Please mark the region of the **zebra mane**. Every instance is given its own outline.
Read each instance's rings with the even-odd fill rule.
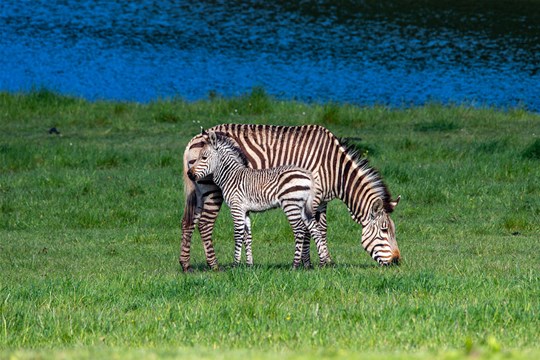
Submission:
[[[222,133],[218,132],[215,132],[216,136],[216,138],[219,144],[225,146],[233,151],[239,158],[242,164],[247,167],[248,165],[248,160],[246,155],[241,148],[240,148],[227,136]]]
[[[361,170],[370,180],[373,185],[377,190],[383,202],[384,208],[387,213],[391,213],[393,210],[393,206],[391,206],[391,195],[379,172],[374,168],[370,166],[367,158],[363,158],[361,150],[348,138],[338,138],[338,142],[346,154],[348,154]]]

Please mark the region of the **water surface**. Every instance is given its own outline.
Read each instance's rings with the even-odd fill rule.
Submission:
[[[332,1],[269,2],[209,1],[187,2],[166,0],[112,1],[79,1],[73,0],[23,1],[3,0],[0,5],[0,90],[17,91],[42,86],[63,93],[87,98],[146,102],[165,97],[179,97],[189,100],[206,99],[211,91],[229,97],[248,92],[255,86],[262,86],[271,94],[280,98],[307,101],[336,101],[363,105],[378,104],[405,106],[433,101],[502,107],[524,106],[531,110],[540,111],[540,1],[403,1]]]

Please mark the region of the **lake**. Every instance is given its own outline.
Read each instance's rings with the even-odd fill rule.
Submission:
[[[506,108],[520,106],[540,112],[540,1],[448,1],[442,0],[418,1],[249,1],[151,1],[3,0],[0,5],[0,91],[23,91],[43,87],[65,94],[95,99],[147,102],[163,98],[179,97],[189,101],[208,98],[210,93],[233,97],[248,92],[254,87],[262,87],[276,98],[306,101],[351,103],[361,105],[379,104],[398,107],[435,102]]]

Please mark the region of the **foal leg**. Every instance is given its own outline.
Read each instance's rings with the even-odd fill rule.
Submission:
[[[285,203],[282,207],[285,212],[289,222],[292,228],[295,239],[295,250],[293,262],[293,269],[299,268],[301,264],[301,257],[304,240],[305,226],[302,220],[302,216],[301,209],[298,205],[293,203],[289,204]]]
[[[230,210],[233,218],[234,226],[234,238],[235,242],[234,255],[233,266],[238,266],[240,263],[242,246],[244,242],[246,230],[246,213],[240,208],[232,205]]]
[[[247,214],[245,218],[245,233],[244,242],[246,253],[246,263],[248,266],[252,266],[253,264],[252,247],[252,241],[251,224],[249,214]]]

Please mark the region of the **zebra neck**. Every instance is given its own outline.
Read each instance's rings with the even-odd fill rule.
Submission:
[[[358,223],[362,223],[365,217],[368,212],[366,208],[368,204],[367,200],[370,195],[371,191],[374,187],[373,177],[371,175],[371,169],[367,166],[367,162],[363,161],[358,161],[353,157],[347,154],[345,161],[341,163],[340,172],[338,175],[338,187],[337,192],[338,196],[347,206],[352,218]]]

